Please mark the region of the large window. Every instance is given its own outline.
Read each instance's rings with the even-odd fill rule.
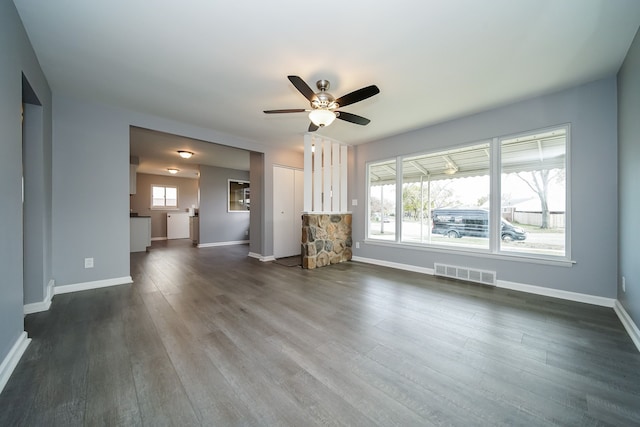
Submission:
[[[489,248],[489,205],[490,183],[489,177],[490,155],[490,143],[482,143],[456,149],[402,158],[402,241],[412,243],[434,243],[446,245]]]
[[[568,129],[566,127],[526,134],[500,140],[501,158],[501,208],[503,221],[509,221],[503,226],[501,250],[509,252],[520,252],[556,256],[566,256],[566,200],[567,190],[566,169],[567,137]],[[513,233],[508,228],[512,224],[526,233],[526,237]]]
[[[151,194],[152,194],[151,207],[153,209],[178,209],[178,190],[176,186],[152,185],[152,189]]]
[[[396,160],[377,163],[374,167],[370,167],[368,175],[369,183],[369,227],[368,229],[369,237],[376,239],[389,240],[395,241],[396,235]]]
[[[452,149],[400,157],[368,164],[368,238],[406,244],[437,246],[491,253],[543,257],[568,257],[566,197],[567,191],[566,167],[568,147],[568,125],[556,128],[479,142]],[[396,195],[396,188],[401,188],[401,194]]]

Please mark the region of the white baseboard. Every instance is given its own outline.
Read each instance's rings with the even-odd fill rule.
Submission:
[[[48,283],[44,300],[41,302],[32,303],[24,305],[23,311],[25,315],[39,312],[48,311],[51,305],[54,293],[55,282],[52,278]]]
[[[249,257],[257,259],[262,262],[275,261],[275,257],[271,256],[264,256],[260,254],[251,252],[249,252],[248,255]]]
[[[0,365],[0,393],[1,393],[25,351],[31,341],[26,332],[22,332]]]
[[[210,247],[227,246],[245,244],[249,244],[249,240],[244,240],[242,241],[232,241],[224,242],[206,243],[202,243],[197,245],[197,248],[205,248]]]
[[[260,260],[258,261],[265,262],[274,261],[277,259],[273,256],[263,256],[263,255],[251,252],[249,252],[248,256]]]
[[[513,290],[560,299],[583,303],[611,308],[613,308],[616,300],[612,298],[608,298],[586,294],[560,290],[538,286],[524,284],[502,280],[498,280],[496,287]]]
[[[151,241],[162,241],[167,240],[167,237],[153,237],[152,236]]]
[[[636,346],[636,347],[640,352],[640,330],[634,322],[622,304],[618,300],[617,299],[613,308],[616,313],[621,321],[627,332]]]
[[[55,295],[74,292],[86,290],[95,289],[106,287],[133,283],[132,276],[126,276],[124,277],[116,278],[80,283],[67,285],[57,286],[55,288]]]
[[[434,271],[432,268],[420,267],[412,265],[380,260],[368,258],[353,256],[352,261],[360,262],[393,268],[408,271],[421,273],[425,274],[434,275]]]
[[[606,307],[613,308],[616,301],[615,299],[559,290],[538,286],[506,281],[498,279],[496,287],[524,292],[539,295],[547,296],[556,298]],[[354,256],[351,260],[355,261],[368,263],[387,267],[433,275],[434,271],[433,269],[404,264],[359,257]]]

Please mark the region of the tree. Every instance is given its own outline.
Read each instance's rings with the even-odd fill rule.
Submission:
[[[420,189],[420,183],[407,183],[403,185],[402,201],[403,203],[403,212],[409,213],[410,217],[416,220],[420,218],[420,212],[423,211],[423,218],[427,220],[429,207],[428,204],[428,196],[427,183],[423,184],[423,193],[421,198]],[[431,193],[431,209],[457,206],[461,203],[454,196],[454,192],[449,188],[450,180],[440,180],[438,181],[432,181],[430,185]]]
[[[425,193],[424,198],[425,206],[421,205],[421,199],[420,188],[419,184],[413,183],[403,185],[402,202],[403,200],[403,213],[408,214],[411,218],[415,219],[419,218],[420,211],[426,207],[426,195]]]
[[[549,186],[553,181],[562,182],[565,176],[564,169],[555,169],[551,170],[545,169],[527,172],[530,176],[526,177],[516,172],[516,176],[526,183],[538,197],[541,205],[542,218],[541,229],[549,229],[549,223],[550,213],[548,205],[548,198]]]

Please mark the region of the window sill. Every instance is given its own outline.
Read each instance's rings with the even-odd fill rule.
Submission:
[[[421,251],[457,255],[469,256],[488,259],[539,264],[566,267],[572,267],[577,261],[564,258],[555,258],[535,256],[534,254],[523,254],[491,253],[470,248],[452,248],[441,246],[432,245],[428,246],[420,244],[402,243],[391,241],[378,240],[366,238],[363,243],[374,246],[381,246],[402,249],[409,249]]]

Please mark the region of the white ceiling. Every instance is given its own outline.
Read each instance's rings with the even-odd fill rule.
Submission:
[[[288,74],[300,75],[313,89],[318,78],[331,81],[330,92],[337,97],[374,83],[382,92],[373,98],[345,107],[346,111],[372,119],[365,127],[338,120],[320,132],[351,145],[366,142],[611,75],[618,71],[640,23],[640,0],[406,0],[388,1],[326,0],[319,2],[292,0],[250,1],[192,0],[188,1],[100,0],[14,0],[42,67],[54,93],[107,103],[212,129],[267,144],[299,147],[309,122],[305,114],[264,115],[264,109],[306,108],[309,104],[287,79]]]
[[[199,165],[207,165],[249,171],[250,157],[249,151],[229,147],[221,145],[136,127],[130,127],[130,155],[137,157],[139,161],[137,172],[158,175],[171,175],[167,168],[175,168],[180,171],[173,176],[184,178],[198,179],[200,170]],[[178,155],[179,150],[189,151],[195,154],[189,159],[183,159]]]

